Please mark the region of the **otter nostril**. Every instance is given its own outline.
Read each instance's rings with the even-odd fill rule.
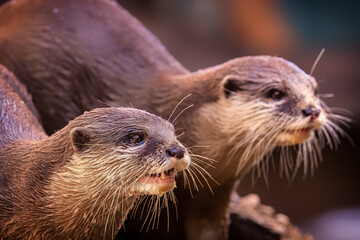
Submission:
[[[321,111],[319,109],[312,107],[308,107],[310,108],[304,109],[301,110],[303,115],[306,117],[311,116],[312,118],[316,118],[319,117]]]
[[[306,108],[308,109],[303,109],[301,110],[303,115],[306,117],[310,115],[311,115],[312,110],[311,109],[313,108]]]
[[[320,113],[320,110],[315,108],[314,107],[313,114],[314,117],[319,117]]]
[[[167,150],[166,151],[166,152],[169,156],[177,158],[183,158],[185,153],[185,149],[183,147],[177,146],[172,146]]]

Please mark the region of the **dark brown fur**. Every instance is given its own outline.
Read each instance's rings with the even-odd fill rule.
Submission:
[[[16,91],[20,89],[21,96],[31,104],[31,98],[13,75],[0,65],[0,111],[1,115],[0,134],[0,239],[111,239],[122,224],[137,198],[148,193],[136,184],[137,179],[158,169],[169,159],[166,149],[179,144],[175,137],[172,125],[158,117],[136,109],[114,108],[95,109],[79,116],[62,129],[48,137],[34,116]],[[139,147],[128,141],[131,134],[145,133],[146,139]],[[16,85],[21,88],[11,88]]]
[[[18,82],[14,75],[1,65],[0,66],[0,81],[1,86],[0,93],[0,106],[2,111],[0,113],[0,146],[4,146],[10,142],[19,138],[39,140],[44,138],[46,135],[42,127],[39,123],[35,116],[38,114],[32,102],[31,95],[27,93],[27,91],[23,85]]]

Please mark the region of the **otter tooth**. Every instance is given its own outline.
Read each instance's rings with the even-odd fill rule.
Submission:
[[[161,173],[161,178],[159,179],[164,180],[165,178],[165,172],[163,170]]]

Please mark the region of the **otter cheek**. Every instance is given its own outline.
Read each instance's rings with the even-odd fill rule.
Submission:
[[[189,155],[185,154],[186,155],[182,158],[183,159],[175,160],[175,165],[176,171],[182,171],[188,168],[190,164],[190,160],[191,162]]]
[[[317,120],[317,121],[314,122],[314,130],[319,128],[323,126],[325,124],[326,120],[326,116],[323,110],[321,110],[320,114]]]

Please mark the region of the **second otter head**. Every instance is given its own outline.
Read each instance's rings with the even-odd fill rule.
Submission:
[[[234,74],[227,75],[224,79],[224,93],[226,98],[232,103],[236,103],[236,105],[232,105],[230,112],[233,116],[228,116],[239,119],[246,118],[249,125],[249,130],[256,134],[262,135],[274,144],[278,146],[291,145],[301,143],[309,139],[315,130],[323,126],[326,121],[326,113],[323,107],[324,106],[318,96],[318,85],[315,79],[304,72],[293,64],[281,58],[269,57],[255,57],[249,66],[241,66],[238,73],[236,67],[232,68]],[[247,71],[242,70],[246,67]]]
[[[156,116],[140,110],[120,108],[107,108],[103,109],[97,109],[84,114],[71,122],[69,126],[76,126],[71,131],[70,135],[71,143],[75,152],[73,158],[81,161],[84,168],[91,168],[89,172],[93,175],[98,175],[98,181],[103,181],[108,182],[107,186],[112,185],[114,189],[120,186],[130,195],[136,195],[151,194],[160,195],[172,189],[176,186],[174,177],[178,172],[187,168],[190,163],[190,158],[188,152],[176,138],[173,126],[168,122]]]
[[[217,158],[232,159],[238,162],[236,174],[256,164],[276,147],[281,147],[284,151],[280,160],[285,165],[294,166],[290,156],[294,145],[298,145],[296,161],[296,167],[303,161],[305,169],[309,164],[312,168],[316,167],[316,162],[321,156],[320,149],[327,144],[332,145],[338,142],[337,132],[343,132],[334,122],[338,120],[343,121],[347,118],[332,113],[320,98],[318,92],[318,85],[315,79],[301,70],[296,65],[281,58],[268,56],[254,56],[235,59],[224,64],[215,69],[217,73],[215,76],[221,84],[218,93],[219,97],[216,101],[205,105],[199,110],[203,120],[209,118],[206,126],[213,126],[213,131],[208,133],[202,138],[207,140],[205,144],[218,147],[204,150],[204,154]]]

